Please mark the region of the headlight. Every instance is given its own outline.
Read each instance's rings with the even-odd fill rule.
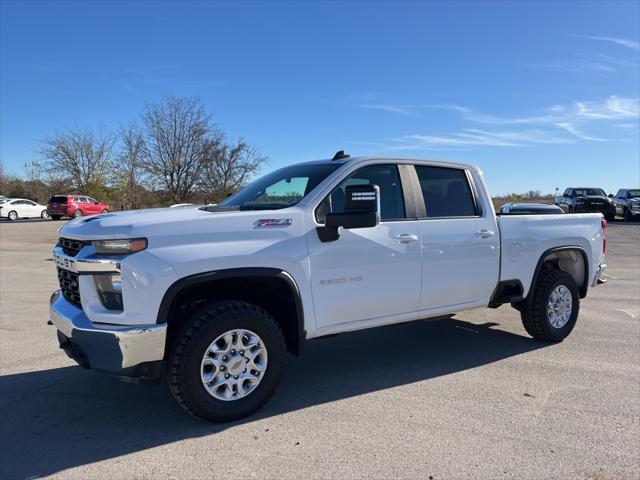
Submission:
[[[100,299],[104,307],[111,310],[123,310],[123,304],[121,288],[121,273],[114,273],[112,274],[105,274],[95,275],[94,278]]]
[[[98,254],[113,255],[120,255],[129,254],[141,251],[147,248],[147,239],[143,238],[136,239],[127,239],[105,240],[98,240],[92,242],[95,249]]]

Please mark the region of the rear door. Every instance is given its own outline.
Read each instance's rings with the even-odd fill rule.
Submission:
[[[499,234],[495,217],[492,211],[484,206],[476,195],[472,173],[465,169],[423,165],[416,165],[415,169],[423,208],[422,218],[417,221],[420,233],[422,250],[422,293],[418,309],[425,310],[461,306],[468,304],[488,304],[499,277]]]
[[[416,311],[421,289],[421,253],[417,223],[407,217],[407,206],[398,166],[393,164],[373,164],[356,170],[334,188],[315,209],[317,224],[324,224],[324,215],[329,212],[343,212],[346,185],[374,184],[380,187],[381,221],[375,228],[342,229],[338,240],[330,242],[321,242],[314,227],[308,232],[308,241],[312,294],[318,328]]]

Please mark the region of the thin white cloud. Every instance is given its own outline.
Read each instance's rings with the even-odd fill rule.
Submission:
[[[590,136],[585,134],[581,130],[569,123],[564,122],[558,123],[555,125],[560,128],[565,130],[577,138],[582,140],[595,141],[606,141],[606,139]]]
[[[459,112],[466,120],[481,124],[500,125],[524,125],[559,126],[563,124],[582,124],[600,120],[621,121],[640,117],[640,100],[636,98],[630,98],[613,95],[603,101],[577,101],[570,105],[556,105],[548,109],[541,115],[518,117],[501,117],[480,113],[468,108],[456,105],[435,105],[431,108],[441,108]]]
[[[603,74],[615,72],[617,71],[617,67],[610,63],[590,61],[591,60],[570,60],[566,61],[562,61],[545,63],[526,63],[521,65],[526,67],[548,69],[570,72],[594,72]]]
[[[400,114],[408,116],[418,116],[415,112],[410,111],[410,110],[403,106],[390,105],[386,104],[362,104],[358,106],[361,108],[368,109],[379,110],[387,112]]]
[[[600,101],[578,101],[565,105],[555,105],[544,110],[539,114],[524,116],[504,117],[478,112],[467,107],[458,105],[413,105],[369,104],[370,108],[374,108],[395,113],[413,114],[422,109],[444,109],[459,113],[464,121],[486,128],[468,127],[451,132],[428,134],[408,134],[375,143],[381,149],[396,151],[451,150],[485,147],[529,147],[538,145],[571,144],[581,141],[594,142],[603,142],[611,140],[589,132],[595,128],[610,127],[623,127],[627,129],[640,126],[640,101],[636,98],[629,98],[614,95]]]
[[[600,41],[609,42],[635,50],[640,50],[640,42],[628,39],[615,37],[601,36],[584,35],[574,34],[570,34],[569,36]]]
[[[540,130],[506,131],[496,131],[467,128],[455,133],[436,135],[425,135],[413,134],[390,139],[386,146],[390,150],[417,150],[448,147],[476,147],[480,146],[489,147],[524,147],[536,144],[555,144],[574,143],[574,140],[551,135],[547,132]]]
[[[594,120],[618,120],[636,118],[640,117],[640,103],[639,99],[635,99],[615,96],[611,96],[605,102],[576,102],[575,105],[577,115],[584,118]]]

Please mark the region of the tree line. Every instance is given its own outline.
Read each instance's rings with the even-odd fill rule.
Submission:
[[[25,165],[25,178],[8,175],[0,168],[0,193],[7,196],[32,198],[42,203],[46,202],[51,194],[80,193],[111,203],[113,209],[133,209],[188,202],[217,202],[247,183],[267,159],[243,139],[230,141],[224,131],[217,127],[199,98],[168,96],[158,102],[147,104],[137,120],[112,132],[99,128],[70,128],[53,133],[42,141],[36,158]]]

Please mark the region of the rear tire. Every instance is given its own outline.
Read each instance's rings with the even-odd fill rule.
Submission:
[[[83,216],[83,214],[82,210],[78,208],[75,212],[74,215],[75,218],[78,218]]]
[[[43,210],[41,213],[41,218],[45,220],[48,220],[50,217],[47,210]]]
[[[171,392],[180,405],[193,416],[210,421],[228,421],[248,416],[264,405],[272,395],[278,383],[284,361],[285,351],[284,335],[271,315],[257,306],[241,301],[222,301],[211,303],[192,315],[185,323],[175,341],[170,355],[168,374]],[[224,387],[225,375],[238,365],[226,364],[226,369],[213,367],[215,373],[205,372],[205,362],[216,340],[240,329],[248,331],[257,337],[262,348],[266,350],[266,355],[264,371],[260,373],[258,384],[244,397],[233,393],[238,391],[237,387]],[[250,365],[249,360],[238,356],[240,352],[231,350],[239,360]],[[215,357],[216,365],[220,365],[223,357],[219,353]],[[211,379],[211,383],[209,388],[205,388],[207,373]],[[225,400],[218,398],[227,392],[232,398]],[[222,386],[217,389],[211,385],[222,382]],[[232,383],[237,376],[233,376],[227,380]]]
[[[577,284],[569,273],[557,270],[553,270],[542,273],[537,283],[530,294],[531,297],[521,311],[521,318],[525,329],[533,338],[550,342],[559,342],[565,339],[572,331],[576,323],[579,311],[580,298]],[[566,299],[570,300],[570,310],[566,310]],[[557,302],[554,302],[552,296],[555,292]]]

